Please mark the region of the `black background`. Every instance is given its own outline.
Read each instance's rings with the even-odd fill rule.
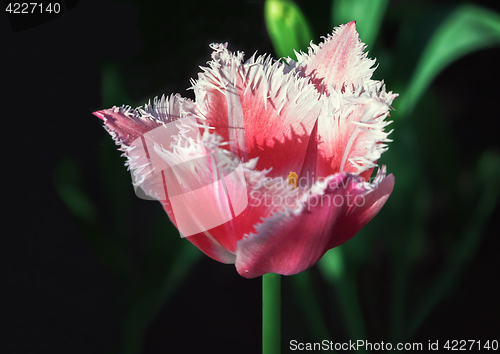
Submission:
[[[1,353],[104,353],[117,352],[123,315],[119,302],[124,290],[121,284],[95,256],[74,219],[53,189],[53,172],[63,155],[70,156],[82,166],[93,197],[101,203],[97,187],[95,157],[99,146],[108,137],[101,124],[91,113],[102,108],[100,66],[111,61],[121,63],[121,72],[126,78],[124,84],[132,103],[141,102],[156,95],[179,92],[184,96],[192,97],[189,81],[209,58],[208,43],[229,41],[231,48],[249,53],[274,53],[263,22],[263,4],[258,1],[195,1],[172,3],[147,1],[139,3],[94,0],[67,3],[66,13],[52,21],[14,33],[5,12],[0,15],[1,101],[2,152],[1,156],[3,201],[1,248]],[[239,277],[232,266],[223,265],[204,257],[193,272],[146,332],[144,353],[196,353],[205,351],[255,353],[260,351],[260,279],[248,280]],[[437,79],[434,86],[440,98],[449,102],[447,116],[460,144],[461,153],[468,157],[489,147],[498,147],[498,60],[500,53],[498,47],[469,55],[451,66]],[[437,338],[456,339],[473,339],[480,334],[499,337],[498,235],[499,225],[496,218],[488,225],[485,240],[457,289],[439,306],[417,334],[416,342]],[[133,203],[144,215],[160,206],[156,203],[138,200]],[[308,15],[330,2],[320,1],[315,8],[306,1],[302,5]],[[327,17],[314,24],[324,35],[330,31]],[[499,6],[479,1],[499,11]],[[391,38],[390,30],[384,29],[387,40]],[[135,235],[140,245],[141,232]]]

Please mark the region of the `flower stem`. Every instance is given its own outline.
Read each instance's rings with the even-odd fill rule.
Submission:
[[[280,354],[280,323],[281,301],[280,297],[281,295],[281,283],[280,285],[281,278],[279,274],[270,273],[263,275],[262,291],[263,309],[262,336],[263,354]]]

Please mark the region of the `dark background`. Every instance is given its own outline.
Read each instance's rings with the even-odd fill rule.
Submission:
[[[81,226],[58,196],[54,184],[54,172],[63,157],[78,162],[89,194],[105,210],[106,202],[101,192],[96,158],[100,148],[110,140],[93,111],[104,108],[101,98],[101,68],[111,65],[118,68],[130,101],[112,104],[140,104],[157,95],[175,93],[192,98],[189,81],[209,59],[211,42],[228,42],[231,49],[244,51],[248,56],[257,50],[261,53],[274,53],[263,21],[263,4],[259,1],[122,2],[105,0],[66,1],[66,13],[52,21],[13,33],[6,13],[0,14],[0,33],[2,125],[2,188],[5,194],[2,217],[3,225],[1,255],[1,353],[118,353],[124,312],[124,285],[96,255],[82,234]],[[233,268],[203,257],[158,315],[145,334],[144,353],[196,353],[205,351],[255,353],[260,352],[260,279],[247,280],[240,277]],[[464,57],[444,71],[435,82],[434,88],[446,109],[445,114],[459,143],[460,153],[468,160],[487,148],[498,147],[498,60],[500,52],[496,47]],[[484,241],[456,289],[436,308],[412,341],[426,342],[430,339],[476,339],[480,337],[499,338],[498,238],[499,224],[496,217],[487,227]],[[159,204],[134,198],[131,247],[136,249],[136,257],[140,258],[151,216],[160,209]],[[321,16],[322,8],[328,8],[329,1],[304,2],[298,2],[313,24],[317,37],[331,31],[328,16]],[[284,324],[283,343],[306,331],[299,318],[295,323]],[[292,311],[297,307],[285,281],[283,297],[285,311]],[[390,22],[382,28],[382,37],[390,44],[397,29]],[[500,12],[499,2],[476,1]],[[400,1],[394,1],[393,17]],[[122,191],[133,196],[132,187]]]

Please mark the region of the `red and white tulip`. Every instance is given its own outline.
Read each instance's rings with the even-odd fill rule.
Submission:
[[[396,94],[386,91],[382,82],[371,79],[374,61],[367,58],[353,23],[337,27],[320,46],[312,45],[307,54],[298,53],[297,60],[274,61],[271,57],[255,56],[244,62],[242,52],[232,53],[227,50],[227,44],[212,44],[212,59],[193,83],[195,102],[176,95],[157,99],[141,108],[115,107],[93,113],[104,120],[105,127],[123,151],[133,172],[134,183],[149,196],[160,201],[170,218],[182,235],[210,257],[224,263],[234,263],[240,275],[251,278],[272,272],[287,275],[299,273],[314,265],[326,251],[349,240],[378,213],[392,192],[394,181],[393,175],[386,176],[386,166],[380,167],[373,181],[369,181],[378,159],[387,148],[388,136],[386,119]]]

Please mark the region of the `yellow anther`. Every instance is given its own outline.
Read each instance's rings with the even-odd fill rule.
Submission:
[[[288,185],[292,185],[295,187],[292,189],[296,189],[297,188],[298,180],[298,176],[295,172],[291,171],[290,172],[287,178],[288,180]]]

